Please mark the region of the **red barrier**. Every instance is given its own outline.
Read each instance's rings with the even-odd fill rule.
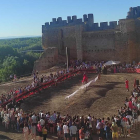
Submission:
[[[54,85],[55,85],[56,82],[54,81],[49,81],[51,82],[46,82],[41,84],[40,86],[36,87],[35,88],[30,90],[30,91],[23,92],[23,93],[18,95],[15,97],[15,101],[17,102],[21,100],[25,99],[30,96],[38,92],[38,91],[42,91],[42,90]],[[63,75],[59,77],[58,76],[57,83],[58,83],[63,81],[76,75],[82,73],[86,72],[89,73],[97,73],[97,70],[92,68],[92,67],[88,69],[83,69],[75,70],[67,74]],[[126,71],[124,72],[131,73],[136,73],[134,72],[140,73],[140,69],[128,68],[124,70]],[[5,106],[13,100],[11,99],[8,101],[3,103],[1,106]]]
[[[140,73],[140,69],[138,67],[136,70],[136,73]]]
[[[36,87],[35,88],[28,91],[22,93],[15,96],[15,101],[17,102],[21,100],[25,99],[30,96],[38,92],[38,91],[42,91],[42,90],[54,85],[55,85],[55,81],[49,81],[51,82],[42,83],[40,86]],[[60,82],[61,82],[76,75],[77,74],[85,72],[90,73],[97,73],[97,70],[95,69],[89,68],[91,69],[82,69],[73,71],[67,74],[63,75],[59,77],[58,76],[57,83]],[[4,107],[13,100],[11,99],[8,101],[3,103],[1,106]]]
[[[126,71],[128,73],[135,73],[137,71],[133,68],[127,68]]]

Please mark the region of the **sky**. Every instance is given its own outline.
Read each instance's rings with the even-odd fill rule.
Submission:
[[[41,29],[45,22],[51,22],[53,18],[62,17],[63,20],[66,20],[68,15],[69,16],[77,15],[77,18],[83,18],[83,15],[86,14],[93,13],[94,15],[94,22],[97,23],[102,22],[117,21],[120,19],[126,18],[128,12],[130,7],[135,7],[140,6],[140,0],[0,0],[0,38],[5,37],[13,37],[13,36],[17,37],[24,36],[41,36]]]

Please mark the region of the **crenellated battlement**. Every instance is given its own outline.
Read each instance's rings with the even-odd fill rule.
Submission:
[[[102,22],[98,23],[94,23],[94,18],[93,14],[84,14],[83,17],[78,19],[76,15],[71,16],[67,16],[67,20],[62,20],[62,17],[54,18],[52,18],[52,21],[50,23],[48,22],[45,23],[45,25],[42,25],[42,33],[47,29],[55,27],[62,27],[69,26],[82,25],[84,27],[84,31],[98,31],[102,30],[115,29],[116,27],[119,23],[118,21]],[[136,18],[140,17],[140,6],[136,7],[132,7],[134,8],[131,7],[129,10],[127,17],[127,19],[134,18]]]
[[[84,14],[82,18],[78,19],[76,15],[69,16],[64,20],[61,18],[63,17],[53,18],[51,22],[46,22],[45,25],[42,25],[42,45],[45,50],[49,48],[50,49],[45,52],[44,57],[39,60],[36,65],[36,68],[45,69],[57,63],[61,60],[65,61],[65,52],[66,46],[68,49],[69,60],[73,60],[78,59],[76,60],[94,61],[94,60],[98,61],[102,61],[115,60],[128,63],[134,62],[139,62],[140,58],[140,40],[139,42],[140,34],[140,6],[136,7],[130,8],[128,13],[127,18],[119,19],[119,21],[115,21],[95,23],[93,14]],[[52,51],[50,48],[55,47],[56,53],[51,53]]]
[[[92,31],[98,31],[102,30],[115,29],[118,24],[118,22],[116,21],[109,21],[111,22],[106,22],[94,23],[93,22],[92,27],[89,31],[91,30]]]
[[[78,19],[77,20],[77,16],[73,15],[75,16],[70,17],[72,16],[68,16],[67,19],[68,20],[62,20],[62,17],[58,17],[56,20],[56,18],[52,18],[52,22],[48,23],[50,22],[46,22],[45,25],[46,28],[51,27],[53,27],[66,26],[71,25],[69,26],[79,24],[83,24],[82,18]]]
[[[119,22],[115,21],[112,21],[108,23],[109,22],[94,23],[94,18],[93,14],[85,14],[84,13],[83,18],[77,19],[77,16],[76,15],[72,16],[67,16],[67,20],[62,20],[62,17],[58,17],[56,20],[56,18],[52,18],[52,22],[48,23],[50,22],[46,22],[45,25],[42,25],[42,32],[46,29],[54,27],[58,27],[71,26],[80,25],[84,26],[86,31],[95,31],[102,30],[113,29],[118,25],[117,23]]]
[[[138,7],[132,7],[130,8],[128,14],[127,12],[127,17],[128,19],[132,18],[136,18],[140,17],[140,6],[136,6]]]

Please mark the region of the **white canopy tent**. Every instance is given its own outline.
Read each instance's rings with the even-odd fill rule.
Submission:
[[[113,60],[109,61],[103,64],[106,66],[115,65],[120,64],[120,61],[111,61]]]

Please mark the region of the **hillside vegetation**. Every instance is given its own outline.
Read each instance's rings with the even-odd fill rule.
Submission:
[[[18,76],[19,76],[31,73],[33,69],[34,63],[41,55],[41,53],[37,53],[31,52],[23,53],[20,51],[29,50],[42,50],[41,41],[41,37],[36,37],[32,38],[26,38],[8,39],[1,39],[0,42],[0,82],[8,81],[10,76],[15,74]]]

